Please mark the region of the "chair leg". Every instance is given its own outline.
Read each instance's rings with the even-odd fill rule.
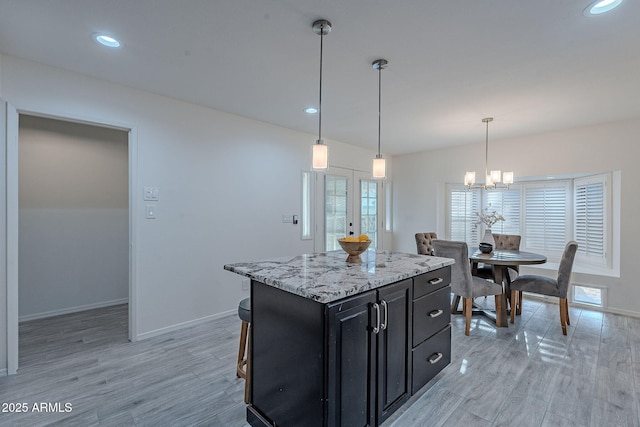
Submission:
[[[248,404],[250,401],[249,396],[250,398],[251,378],[251,341],[250,338],[247,342],[247,346],[246,369],[245,389],[244,398],[244,402]],[[250,329],[251,325],[247,328]]]
[[[563,335],[567,335],[566,322],[566,309],[567,307],[566,302],[566,298],[560,298],[559,304],[560,310],[560,319]]]
[[[245,359],[246,348],[248,328],[248,323],[243,321],[242,320],[241,329],[239,347],[237,362],[237,370],[236,374],[238,378],[246,378],[246,368],[243,366],[246,364]]]
[[[506,316],[506,294],[496,294],[495,297],[496,322],[496,326],[500,327],[504,327],[508,326]]]
[[[511,295],[511,282],[509,273],[508,268],[505,268],[503,273],[504,275],[504,280],[503,278],[504,286],[503,284],[505,298],[509,301],[506,302],[510,305],[508,306],[512,311],[516,306],[516,304],[514,300],[512,300]]]
[[[566,321],[567,325],[570,325],[570,320],[568,308],[568,301],[565,297],[565,305]]]
[[[513,325],[515,319],[516,309],[516,307],[520,306],[520,302],[518,296],[518,291],[516,290],[511,290],[511,306],[510,317],[510,321]]]
[[[516,314],[521,316],[522,312],[523,295],[523,291],[516,291],[518,292],[517,309]]]
[[[458,309],[459,304],[460,300],[460,296],[458,295],[454,295],[454,297],[451,308],[451,313],[454,314],[459,314],[460,312]]]
[[[472,310],[473,298],[469,297],[463,299],[463,312],[465,316],[466,321],[465,326],[465,335],[469,336],[470,332],[470,327],[472,314]]]

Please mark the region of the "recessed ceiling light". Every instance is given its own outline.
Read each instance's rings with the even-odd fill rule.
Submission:
[[[307,114],[315,114],[319,111],[317,109],[313,107],[309,107],[304,110]]]
[[[596,0],[589,5],[584,11],[585,16],[598,15],[607,12],[615,8],[621,4],[623,0]]]
[[[112,48],[117,48],[121,46],[121,44],[117,39],[112,36],[106,34],[98,33],[93,33],[92,36],[95,41],[104,46]]]

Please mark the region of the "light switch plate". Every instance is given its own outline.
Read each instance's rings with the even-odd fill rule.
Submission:
[[[157,187],[144,187],[143,197],[144,201],[158,201],[159,199],[159,188]]]

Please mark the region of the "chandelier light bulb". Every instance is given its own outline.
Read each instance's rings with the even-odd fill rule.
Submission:
[[[503,175],[503,182],[506,186],[507,185],[513,184],[514,177],[514,173],[512,172],[504,172]]]
[[[465,174],[465,185],[470,186],[475,184],[476,176],[476,175],[475,171],[467,171]]]

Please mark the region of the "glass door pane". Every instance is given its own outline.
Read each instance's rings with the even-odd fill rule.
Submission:
[[[380,210],[381,182],[371,179],[371,173],[336,167],[330,167],[324,178],[324,202],[324,251],[341,250],[337,240],[344,237],[354,235],[367,234],[372,241],[369,249],[377,249],[382,247],[382,240],[379,230],[381,214]]]
[[[346,176],[334,175],[325,175],[325,250],[328,251],[340,249],[337,240],[348,235],[349,226],[349,211],[350,205],[348,201],[349,191],[348,193],[349,180]]]
[[[362,179],[360,181],[360,233],[368,235],[372,242],[369,248],[377,248],[378,238],[378,181]]]

